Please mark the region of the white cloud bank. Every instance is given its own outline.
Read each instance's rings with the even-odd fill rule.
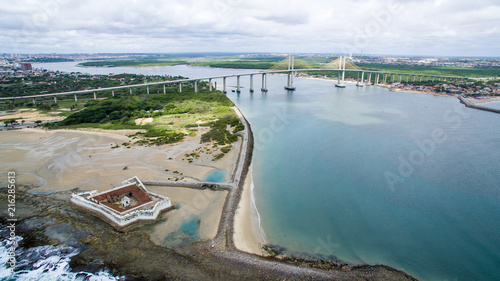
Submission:
[[[33,53],[61,52],[65,53],[86,52],[223,52],[342,52],[413,55],[499,56],[500,44],[500,29],[499,25],[500,3],[496,0],[408,0],[400,1],[378,0],[248,0],[156,0],[144,1],[124,0],[120,1],[102,0],[17,0],[0,4],[0,52]]]

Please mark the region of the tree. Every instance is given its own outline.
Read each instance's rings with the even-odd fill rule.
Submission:
[[[43,122],[40,120],[36,120],[34,123],[37,125],[35,126],[41,126],[39,125]]]
[[[15,118],[10,118],[12,119],[8,119],[4,120],[5,127],[6,125],[7,127],[10,123],[12,125],[18,122],[17,121]]]

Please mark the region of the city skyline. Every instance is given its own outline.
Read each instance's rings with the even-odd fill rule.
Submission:
[[[195,0],[162,2],[150,1],[146,4],[135,1],[122,1],[119,5],[110,1],[88,1],[79,3],[66,0],[39,1],[35,0],[3,4],[0,10],[3,15],[0,26],[0,52],[7,53],[168,53],[191,52],[271,52],[294,53],[355,53],[394,55],[433,56],[458,56],[491,57],[498,56],[500,29],[495,25],[500,8],[500,4],[487,0],[476,1],[473,5],[465,1],[434,0],[424,1],[383,1],[379,0],[337,1],[256,1],[226,0],[204,1]]]

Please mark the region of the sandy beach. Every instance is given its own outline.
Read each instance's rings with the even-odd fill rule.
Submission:
[[[234,168],[241,144],[241,140],[233,144],[233,148],[226,156],[219,160],[199,159],[192,163],[183,160],[185,154],[201,147],[199,137],[186,137],[185,141],[171,145],[147,147],[141,146],[132,146],[128,148],[123,144],[132,140],[126,136],[135,132],[128,130],[119,131],[85,130],[58,130],[24,129],[0,132],[0,174],[6,175],[10,171],[16,171],[17,183],[34,187],[30,192],[48,192],[69,190],[76,187],[86,190],[95,190],[102,191],[120,185],[122,181],[135,175],[144,181],[161,181],[177,179],[183,181],[201,181],[211,172],[221,169],[230,174]],[[211,239],[215,237],[227,191],[196,190],[184,188],[149,186],[152,192],[170,197],[176,209],[164,214],[161,221],[152,228],[151,237],[155,243],[164,244],[165,238],[178,229],[184,221],[196,218],[200,220],[199,235],[202,240]],[[2,177],[0,185],[6,185],[6,177]]]
[[[491,102],[495,102],[500,101],[500,97],[489,97],[487,98],[478,99],[472,98],[467,98],[468,101],[474,104],[485,103]]]
[[[238,208],[235,215],[234,226],[234,237],[235,245],[239,250],[260,255],[265,255],[261,247],[266,244],[265,238],[261,232],[258,218],[258,214],[252,199],[252,169],[251,165],[249,171],[246,177],[241,199],[238,205]]]

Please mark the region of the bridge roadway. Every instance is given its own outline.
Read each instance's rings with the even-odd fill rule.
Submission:
[[[226,78],[237,77],[237,89],[240,90],[240,85],[239,78],[242,76],[250,76],[250,91],[253,91],[253,75],[262,75],[262,91],[267,91],[267,74],[273,74],[286,73],[290,75],[297,72],[320,71],[342,71],[363,73],[363,78],[365,73],[370,74],[368,79],[361,78],[361,82],[358,77],[358,83],[370,83],[379,84],[383,81],[385,84],[388,79],[394,82],[402,82],[405,76],[407,83],[412,76],[414,82],[418,76],[420,82],[425,78],[427,82],[430,78],[434,79],[445,80],[450,79],[459,80],[466,79],[465,77],[447,76],[442,76],[419,74],[398,73],[379,71],[358,70],[320,69],[296,69],[294,70],[269,70],[238,74],[223,75],[197,78],[166,81],[121,86],[64,92],[33,95],[10,97],[0,97],[1,100],[33,99],[33,102],[36,103],[36,98],[50,97],[54,97],[54,102],[57,102],[57,96],[74,95],[75,101],[77,101],[77,95],[82,94],[87,94],[94,93],[94,99],[98,98],[95,93],[108,91],[112,91],[113,95],[115,90],[129,89],[131,94],[133,88],[147,87],[147,92],[149,95],[149,87],[152,86],[164,85],[164,93],[166,93],[165,85],[170,84],[179,84],[179,92],[182,92],[182,83],[194,82],[195,92],[198,92],[197,81],[209,81],[210,85],[210,90],[212,90],[212,80],[217,79],[223,79],[223,91],[226,92],[227,87],[226,82]],[[372,74],[376,74],[373,80]],[[382,80],[380,76],[383,75]]]

